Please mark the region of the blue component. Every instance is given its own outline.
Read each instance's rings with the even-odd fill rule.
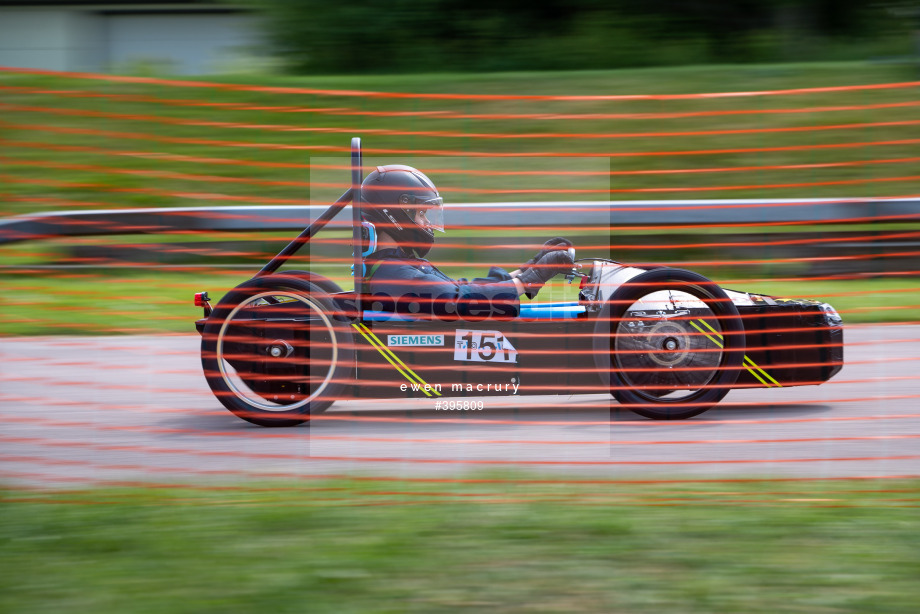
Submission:
[[[549,319],[572,319],[585,312],[586,308],[576,302],[565,302],[561,303],[530,303],[521,305],[520,314],[520,319],[538,319],[542,320]]]
[[[363,220],[362,225],[362,239],[366,233],[367,239],[367,248],[362,253],[362,258],[365,258],[376,251],[378,243],[375,226],[369,222]],[[367,272],[366,265],[365,267],[362,262],[362,276],[366,276]],[[351,276],[354,276],[354,264],[350,266]]]
[[[402,315],[391,312],[375,311],[363,311],[363,320],[367,321],[378,322],[414,321],[422,319],[414,316]]]
[[[362,252],[362,257],[366,257],[371,254],[377,251],[377,239],[375,226],[369,222],[363,220],[362,225],[362,229],[366,230],[368,239],[368,248]]]
[[[565,302],[561,303],[538,303],[522,304],[519,319],[551,320],[572,319],[585,312],[585,307],[575,302]],[[383,322],[396,322],[401,321],[408,322],[426,319],[421,317],[380,311],[364,311],[364,321]]]

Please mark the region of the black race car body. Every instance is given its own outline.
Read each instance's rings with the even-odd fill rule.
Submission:
[[[776,388],[823,383],[839,372],[843,364],[842,321],[834,309],[825,303],[725,290],[722,304],[698,291],[704,278],[675,269],[640,269],[601,259],[586,263],[578,302],[524,304],[516,319],[444,320],[366,309],[359,318],[354,315],[354,292],[336,292],[317,298],[321,290],[298,273],[264,277],[267,290],[234,301],[246,308],[200,320],[205,366],[220,381],[239,381],[215,393],[242,417],[259,424],[296,423],[306,420],[310,413],[287,414],[342,399],[448,398],[539,395],[612,394],[626,407],[651,418],[668,419],[691,417],[719,401],[730,388]],[[309,296],[316,302],[303,302],[287,294]],[[640,287],[638,298],[623,290]],[[228,325],[208,330],[209,321]],[[319,391],[321,381],[332,384]],[[651,286],[641,287],[651,275]]]
[[[195,296],[207,316],[196,323],[202,338],[202,363],[206,379],[219,401],[241,418],[268,427],[300,424],[340,399],[429,399],[500,396],[513,404],[513,397],[529,395],[611,394],[619,402],[610,407],[625,407],[652,419],[682,419],[697,415],[720,401],[732,388],[769,388],[821,384],[839,372],[843,364],[842,319],[830,305],[810,300],[781,298],[724,289],[696,273],[673,268],[639,268],[604,259],[580,259],[567,278],[580,278],[579,300],[565,303],[524,303],[515,317],[479,319],[475,308],[465,309],[466,318],[432,318],[384,309],[384,302],[363,294],[360,276],[355,291],[345,292],[328,279],[305,271],[276,270],[352,197],[360,185],[360,153],[358,149],[352,189],[252,279],[233,289],[212,310],[205,296]],[[355,246],[362,245],[359,212],[355,211]],[[356,249],[355,270],[364,271],[361,249]]]
[[[600,259],[591,263],[577,302],[523,304],[520,316],[510,320],[442,321],[378,311],[365,311],[362,323],[352,323],[357,344],[355,383],[345,392],[348,398],[372,398],[460,396],[591,394],[610,392],[604,372],[610,366],[598,357],[609,348],[595,340],[608,338],[609,322],[597,319],[603,307],[621,284],[645,271]],[[824,383],[839,371],[843,363],[842,319],[829,304],[805,299],[789,299],[725,290],[744,325],[744,356],[733,388],[798,386]],[[683,303],[671,304],[672,296],[650,294],[649,305],[634,305],[622,324],[630,336],[651,347],[666,338],[654,328],[666,322],[678,346],[673,351],[644,357],[647,369],[641,380],[649,386],[673,386],[683,365],[692,363],[685,351],[692,335],[715,351],[719,340],[705,325],[707,315],[699,314],[699,331],[694,328],[694,315],[707,310],[704,303],[685,294]],[[656,299],[670,303],[670,312],[653,303]],[[348,307],[349,293],[340,298],[342,311]]]

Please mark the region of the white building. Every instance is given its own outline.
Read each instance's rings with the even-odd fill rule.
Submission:
[[[257,17],[239,6],[222,5],[204,0],[114,1],[93,3],[84,1],[50,0],[16,1],[0,0],[0,65],[61,71],[90,72],[134,72],[145,69],[174,74],[206,74],[244,69],[246,63],[261,55],[261,37]]]

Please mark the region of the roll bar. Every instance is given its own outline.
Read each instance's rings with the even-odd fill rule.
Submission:
[[[363,260],[361,245],[361,186],[363,175],[363,162],[360,137],[354,137],[351,141],[351,187],[260,270],[254,277],[261,277],[274,273],[290,259],[341,211],[348,203],[352,203],[353,241],[355,292],[355,303],[357,318],[361,318],[361,297],[364,291]]]

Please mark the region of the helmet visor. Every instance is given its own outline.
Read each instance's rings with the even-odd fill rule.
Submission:
[[[415,217],[416,223],[425,228],[430,228],[444,233],[443,199],[440,196],[423,200],[417,198],[412,208],[416,210]]]

